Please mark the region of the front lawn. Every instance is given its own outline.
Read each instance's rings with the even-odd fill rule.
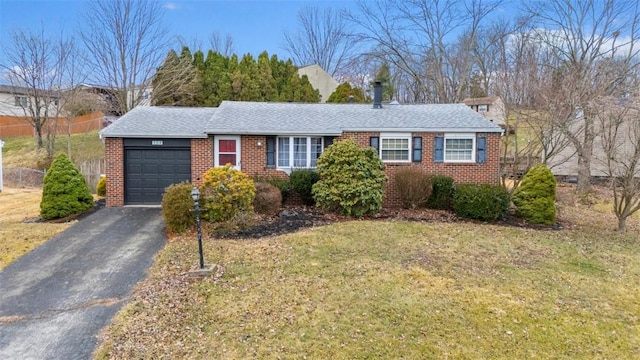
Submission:
[[[69,227],[72,223],[52,223],[34,222],[39,219],[40,205],[42,190],[31,188],[5,188],[0,193],[0,270],[62,231]]]
[[[592,210],[570,210],[563,230],[537,230],[463,222],[449,223],[425,223],[398,221],[351,221],[313,228],[292,234],[254,240],[205,240],[205,259],[208,264],[216,263],[224,267],[219,276],[200,281],[184,274],[197,265],[197,248],[194,234],[173,239],[159,255],[146,281],[139,285],[131,302],[123,309],[106,332],[96,358],[187,358],[191,359],[298,358],[320,359],[389,358],[568,358],[639,358],[640,352],[640,247],[635,223],[626,235],[613,232],[584,217]]]

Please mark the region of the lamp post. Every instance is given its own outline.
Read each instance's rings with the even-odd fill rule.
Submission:
[[[204,269],[204,261],[203,254],[202,237],[200,219],[200,210],[199,203],[200,193],[198,189],[194,186],[190,194],[194,202],[196,223],[197,234],[199,253],[199,261],[200,269]]]

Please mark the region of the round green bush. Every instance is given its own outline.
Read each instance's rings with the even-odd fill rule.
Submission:
[[[68,159],[66,155],[60,154],[53,162],[44,178],[43,191],[40,207],[40,215],[44,220],[60,218],[75,214],[78,214],[90,209],[94,206],[93,198],[83,176],[72,162]]]
[[[313,195],[312,190],[313,185],[319,180],[319,175],[315,170],[309,169],[296,169],[291,172],[289,180],[292,188],[296,192],[300,195],[305,205],[314,205],[315,203]]]
[[[213,222],[219,222],[231,220],[237,215],[241,213],[249,213],[253,212],[253,202],[255,195],[255,188],[253,180],[240,170],[234,169],[230,164],[223,167],[212,168],[203,174],[203,184],[200,188],[201,194],[201,203],[204,210],[203,215],[204,218]]]
[[[171,185],[165,189],[162,200],[162,211],[165,223],[170,230],[176,233],[182,233],[195,225],[194,202],[191,196],[193,185],[187,182],[180,183]]]
[[[257,213],[266,214],[274,214],[280,209],[282,202],[282,195],[280,189],[275,186],[265,182],[256,182],[255,185],[256,191],[255,198],[253,202],[254,209]]]
[[[454,180],[452,177],[440,175],[436,175],[431,178],[432,186],[432,191],[426,206],[432,209],[451,210],[453,198],[455,193]]]
[[[102,197],[106,196],[106,178],[105,176],[101,176],[96,186],[96,193],[97,195]]]
[[[382,202],[386,177],[384,170],[384,165],[373,148],[362,148],[350,138],[346,140],[335,142],[324,151],[317,161],[317,170],[321,178],[313,187],[313,193],[317,206],[323,209],[337,212],[349,216],[362,216],[379,212],[382,207]]]
[[[516,207],[515,211],[516,215],[531,223],[551,225],[555,222],[556,216],[556,209],[555,205],[556,195],[556,180],[551,171],[543,164],[539,164],[530,169],[524,176],[512,196],[512,201]]]
[[[501,218],[507,213],[509,206],[509,196],[508,192],[503,186],[495,185],[487,185],[461,184],[456,187],[455,194],[453,198],[453,210],[459,217],[487,221],[493,221]]]

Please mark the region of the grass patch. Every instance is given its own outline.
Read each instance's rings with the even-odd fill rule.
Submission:
[[[0,270],[49,239],[69,227],[72,223],[62,223],[58,224],[50,223],[25,223],[24,220],[28,218],[35,218],[39,217],[41,193],[41,189],[14,189],[5,187],[0,194]]]
[[[298,233],[253,241],[205,240],[205,262],[223,265],[225,273],[218,279],[194,280],[183,274],[197,265],[197,248],[194,234],[175,239],[160,253],[146,281],[139,286],[132,302],[124,308],[104,335],[105,340],[95,358],[340,358],[632,358],[640,356],[640,252],[635,234],[617,234],[580,230],[544,231],[462,223],[428,223],[353,221],[310,229]]]
[[[37,150],[36,141],[34,137],[14,137],[5,139],[5,143],[3,149],[3,163],[5,167],[17,167],[42,168],[45,161],[46,155],[44,149]],[[71,137],[71,154],[70,158],[77,164],[88,160],[104,159],[104,145],[100,139],[97,131],[80,134],[73,134]],[[67,135],[60,135],[56,138],[55,147],[55,154],[63,153],[67,153]]]

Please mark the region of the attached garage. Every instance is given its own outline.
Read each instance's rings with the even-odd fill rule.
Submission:
[[[125,205],[160,205],[164,189],[170,185],[184,181],[191,181],[191,151],[189,139],[124,139],[124,185]]]
[[[204,131],[204,127],[216,112],[216,108],[196,108],[139,106],[133,109],[112,124],[101,131],[100,135],[105,144],[106,175],[107,181],[107,206],[139,205],[160,205],[165,190],[169,185],[185,181],[192,182],[197,184],[202,173],[213,166],[213,141]]]

